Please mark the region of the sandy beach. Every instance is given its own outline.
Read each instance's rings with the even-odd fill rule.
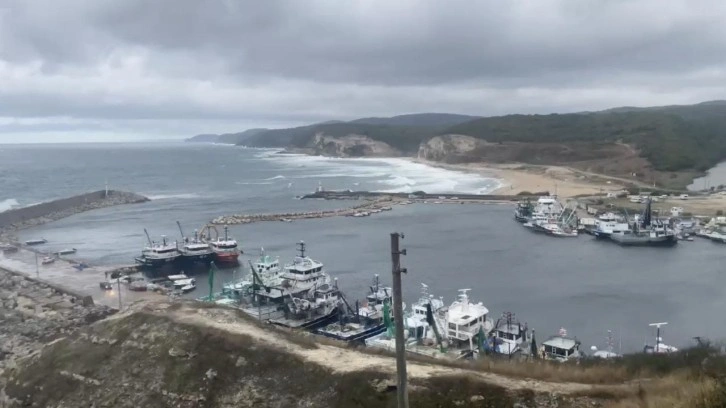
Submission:
[[[594,180],[587,176],[568,168],[557,166],[540,166],[517,164],[496,164],[486,163],[446,164],[416,159],[417,162],[452,170],[476,173],[485,176],[499,179],[503,185],[492,194],[516,195],[522,192],[534,193],[548,191],[552,194],[556,194],[562,197],[570,197],[591,194],[599,194],[623,190],[623,186],[614,181],[608,181]]]

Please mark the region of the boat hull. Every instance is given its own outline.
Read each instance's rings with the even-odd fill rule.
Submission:
[[[187,264],[208,264],[215,259],[214,253],[206,253],[202,254],[182,254],[178,259],[180,263]]]
[[[176,258],[150,258],[141,256],[143,257],[137,257],[135,260],[140,266],[150,268],[161,268],[169,265],[173,265],[177,261],[178,257]]]
[[[383,323],[368,327],[362,330],[352,331],[348,333],[342,334],[336,331],[325,331],[325,326],[315,331],[316,334],[342,341],[349,342],[360,342],[365,344],[365,340],[372,337],[380,334],[386,331],[386,326]]]
[[[234,265],[239,263],[239,252],[214,252],[214,258],[215,262],[219,264]]]
[[[643,246],[666,247],[671,247],[677,244],[678,241],[675,235],[673,235],[662,237],[622,237],[614,234],[609,238],[613,241],[622,246]]]
[[[326,326],[335,321],[338,316],[339,311],[338,308],[332,308],[330,312],[324,315],[318,316],[309,320],[303,322],[299,324],[291,324],[287,322],[294,322],[294,319],[289,320],[285,319],[275,320],[270,320],[271,323],[282,326],[292,328],[297,328],[306,330],[313,331],[322,327]]]

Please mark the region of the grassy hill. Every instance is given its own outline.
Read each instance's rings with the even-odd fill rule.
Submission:
[[[648,160],[655,169],[663,171],[674,171],[690,169],[701,171],[708,169],[726,156],[726,137],[717,124],[704,120],[687,119],[672,113],[653,110],[637,110],[578,114],[526,115],[512,115],[479,119],[455,126],[445,130],[449,133],[466,135],[492,142],[564,143],[573,142],[590,142],[604,144],[621,143],[630,145],[639,150],[641,156]]]

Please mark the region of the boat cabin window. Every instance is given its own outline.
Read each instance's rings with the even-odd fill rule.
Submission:
[[[566,357],[570,355],[575,351],[571,349],[564,349],[556,347],[546,345],[545,344],[544,349],[546,353],[558,356]]]

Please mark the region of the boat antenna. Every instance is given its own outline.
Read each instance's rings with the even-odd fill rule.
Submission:
[[[185,238],[180,222],[177,220],[176,222],[180,231],[182,240],[184,240],[184,236]]]
[[[303,258],[305,257],[305,249],[306,245],[305,245],[304,241],[301,240],[297,245],[298,245],[298,250],[300,253],[300,257]]]
[[[147,238],[147,240],[149,244],[150,247],[154,246],[153,245],[147,230],[145,229],[147,228],[144,228],[144,232]]]
[[[224,226],[225,236],[225,241],[228,241],[228,226],[226,225]]]
[[[668,324],[668,322],[661,322],[659,323],[650,323],[649,326],[657,328],[656,337],[655,353],[659,352],[661,340],[660,333],[660,327]]]

